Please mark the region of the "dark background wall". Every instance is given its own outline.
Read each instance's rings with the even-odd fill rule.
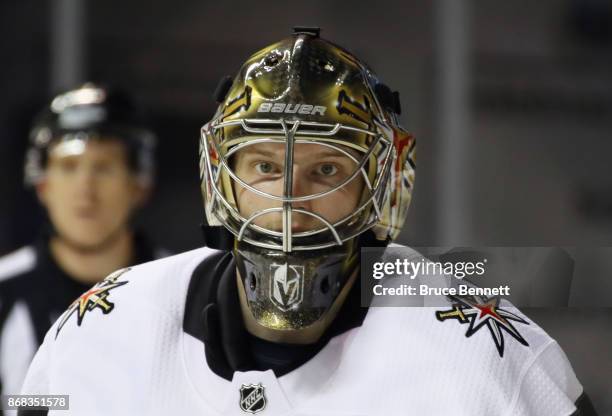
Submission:
[[[323,36],[345,46],[366,60],[386,83],[401,92],[403,108],[402,122],[419,139],[418,170],[413,206],[399,242],[411,245],[513,245],[594,247],[612,245],[612,2],[604,0],[460,1],[465,16],[457,22],[465,28],[463,67],[456,67],[443,58],[463,44],[443,44],[445,24],[441,17],[450,2],[425,0],[376,2],[354,1],[260,2],[146,1],[83,1],[81,78],[113,82],[128,87],[150,111],[159,139],[157,191],[136,222],[169,249],[180,251],[200,246],[199,224],[202,214],[197,165],[198,129],[215,111],[211,94],[222,75],[234,73],[245,58],[259,48],[288,35],[293,24],[321,25]],[[54,92],[56,56],[52,44],[59,22],[54,11],[67,0],[0,1],[0,255],[32,240],[42,216],[34,197],[22,188],[22,162],[29,120]],[[612,273],[612,261],[597,257],[572,284],[583,292],[571,294],[576,308],[557,310],[533,309],[529,314],[562,343],[600,410],[612,414],[610,383],[603,380],[612,373],[612,288],[604,277]],[[455,132],[443,132],[446,90],[442,79],[455,71],[465,71],[463,105],[455,107],[463,116],[465,129],[457,132],[459,169],[450,173],[443,168],[456,160],[448,145]],[[449,220],[445,214],[460,213],[449,221],[462,232],[451,242],[446,236]],[[598,301],[589,307],[590,291],[599,291]],[[443,185],[457,177],[449,195]],[[596,288],[587,277],[598,276]]]

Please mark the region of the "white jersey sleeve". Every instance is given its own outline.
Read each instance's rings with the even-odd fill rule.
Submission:
[[[30,365],[21,390],[21,394],[53,394],[49,389],[49,381],[48,377],[49,371],[49,367],[51,363],[51,348],[53,347],[53,343],[47,340],[52,332],[53,328],[47,334],[45,338],[45,342],[41,345],[35,355],[33,360]]]
[[[29,369],[21,390],[22,394],[69,395],[69,410],[50,410],[48,415],[105,415],[166,414],[157,408],[161,402],[172,401],[181,394],[188,394],[189,389],[183,385],[170,395],[159,398],[158,389],[167,390],[166,386],[177,384],[173,374],[182,372],[181,357],[182,311],[189,279],[195,267],[213,251],[207,249],[200,249],[116,271],[84,293],[66,310],[50,328]]]
[[[513,406],[507,414],[508,416],[549,415],[571,415],[576,409],[575,403],[583,392],[583,388],[576,377],[572,368],[565,354],[556,341],[551,341],[534,358],[531,362],[526,364]]]

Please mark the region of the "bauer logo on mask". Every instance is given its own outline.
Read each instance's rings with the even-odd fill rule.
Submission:
[[[270,288],[271,290],[270,296],[273,303],[282,311],[287,311],[296,305],[299,305],[303,299],[304,277],[304,267],[300,265],[276,264],[272,264],[270,268],[272,279]]]

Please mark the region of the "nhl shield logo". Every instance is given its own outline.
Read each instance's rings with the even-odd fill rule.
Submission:
[[[285,312],[292,308],[292,307],[301,303],[303,299],[304,273],[304,266],[300,265],[276,264],[270,266],[271,277],[270,292],[270,297],[273,303],[281,310]]]
[[[266,398],[264,392],[264,388],[261,383],[257,384],[242,385],[240,389],[240,407],[242,411],[249,413],[256,413],[261,411],[265,409],[266,403]]]

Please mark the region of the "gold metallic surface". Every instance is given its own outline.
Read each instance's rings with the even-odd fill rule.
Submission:
[[[243,319],[247,330],[253,335],[265,340],[272,342],[299,344],[310,344],[314,343],[318,340],[333,321],[347,297],[358,275],[358,268],[352,274],[327,312],[313,323],[307,326],[303,326],[299,319],[292,321],[287,321],[283,319],[276,314],[267,312],[258,319],[255,316],[258,311],[253,311],[249,305],[245,295],[245,290],[240,274],[236,272],[239,297]]]
[[[201,165],[209,163],[214,175],[220,170],[219,187],[221,193],[230,206],[235,206],[231,181],[226,170],[220,166],[220,161],[231,148],[246,141],[268,137],[285,137],[280,125],[272,123],[281,119],[289,123],[296,122],[316,124],[298,129],[295,139],[334,143],[350,147],[365,153],[378,137],[383,138],[378,143],[367,166],[369,179],[373,185],[377,179],[381,181],[380,212],[374,230],[380,240],[394,239],[402,228],[410,201],[414,179],[415,142],[413,137],[398,125],[396,116],[383,108],[374,92],[378,80],[370,69],[347,51],[325,40],[302,34],[285,39],[255,53],[244,63],[212,121],[203,128],[202,141],[201,160]],[[208,224],[239,227],[237,216],[214,202],[215,196],[210,183],[214,178],[202,181]],[[318,133],[331,130],[335,126],[344,126],[331,136],[321,137]],[[364,218],[371,214],[373,206],[359,214]],[[391,163],[384,164],[384,157],[390,151]],[[205,178],[207,171],[203,166],[200,174]]]

